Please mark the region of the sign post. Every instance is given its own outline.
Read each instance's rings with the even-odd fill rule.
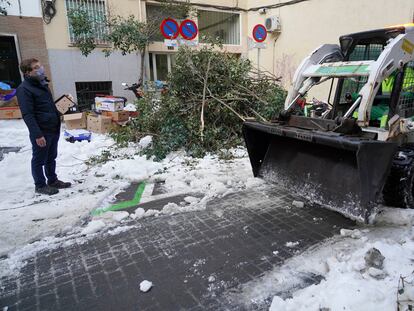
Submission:
[[[165,38],[164,43],[167,47],[176,47],[180,45],[194,46],[198,46],[198,41],[194,40],[198,34],[198,28],[195,22],[189,19],[182,21],[180,25],[172,18],[167,18],[162,21],[160,28],[163,37]],[[181,34],[182,39],[174,40]]]
[[[198,32],[198,28],[195,22],[191,20],[187,19],[186,19],[180,24],[180,28],[179,30],[182,37],[186,40],[192,40],[197,36]]]
[[[252,35],[253,35],[254,40],[258,43],[263,43],[265,40],[267,36],[267,31],[264,25],[260,24],[257,24],[253,29]],[[259,78],[260,76],[260,51],[262,47],[260,45],[256,45],[257,51],[257,59],[258,73]]]
[[[167,18],[162,21],[160,28],[162,34],[165,39],[164,41],[167,46],[176,46],[177,44],[174,39],[176,39],[179,33],[179,28],[178,24],[175,20],[170,18]]]

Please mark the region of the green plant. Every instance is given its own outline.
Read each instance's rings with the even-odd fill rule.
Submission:
[[[68,17],[70,24],[72,30],[74,35],[74,40],[73,44],[79,48],[81,52],[84,56],[88,56],[96,47],[94,35],[94,29],[93,25],[97,22],[93,20],[85,9],[84,9],[82,5],[75,9],[68,10]]]
[[[230,156],[221,150],[237,146],[242,144],[241,129],[242,121],[248,116],[266,120],[272,119],[282,108],[286,94],[285,90],[279,85],[277,78],[265,73],[257,75],[249,60],[226,53],[221,49],[220,44],[213,44],[209,46],[204,46],[199,50],[184,47],[180,48],[176,56],[176,62],[172,72],[169,76],[169,92],[158,98],[152,93],[147,93],[145,97],[136,103],[140,116],[129,126],[113,136],[120,144],[129,141],[137,141],[145,135],[153,135],[153,144],[143,152],[149,156],[154,156],[158,160],[164,158],[169,152],[184,148],[191,156],[200,157],[208,152],[219,153],[226,157]]]
[[[99,164],[104,164],[113,159],[113,157],[110,150],[103,150],[100,155],[90,157],[87,161],[86,159],[85,164],[89,166],[93,166]]]

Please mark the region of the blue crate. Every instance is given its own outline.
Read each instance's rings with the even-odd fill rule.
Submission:
[[[92,133],[88,131],[84,130],[65,130],[64,133],[64,139],[70,142],[81,141],[87,140],[89,142],[91,141]]]

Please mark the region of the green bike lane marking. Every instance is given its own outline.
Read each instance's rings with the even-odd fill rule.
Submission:
[[[95,210],[91,212],[92,217],[93,216],[97,216],[101,215],[106,212],[111,211],[116,211],[121,210],[138,205],[140,201],[146,185],[145,182],[141,182],[143,183],[140,183],[136,191],[133,199],[131,200],[117,203],[108,207],[95,209]]]

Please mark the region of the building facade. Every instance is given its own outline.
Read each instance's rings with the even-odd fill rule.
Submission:
[[[86,57],[82,55],[78,48],[74,47],[74,36],[70,28],[67,11],[83,3],[86,11],[95,18],[101,18],[107,16],[110,10],[124,16],[131,14],[139,14],[138,1],[124,0],[56,0],[55,5],[56,13],[50,23],[44,25],[45,38],[51,67],[51,73],[54,84],[53,88],[55,96],[59,96],[63,94],[72,94],[77,100],[80,106],[86,106],[92,102],[96,94],[111,94],[125,97],[132,100],[134,96],[130,91],[125,91],[122,82],[131,83],[137,81],[140,68],[140,57],[135,54],[122,55],[120,52],[116,52],[107,57],[103,54],[102,49],[108,46],[104,40],[102,29],[96,28],[94,34],[98,48]]]
[[[21,59],[30,58],[38,58],[45,66],[46,72],[50,75],[49,57],[48,56],[46,44],[41,11],[40,0],[20,0],[19,2],[11,0],[10,5],[5,5],[6,16],[0,16],[0,80],[9,84],[13,87],[17,87],[21,82],[23,78],[18,66]]]
[[[305,0],[301,1],[281,0],[190,0],[197,12],[192,18],[198,24],[199,34],[194,40],[201,46],[206,35],[221,38],[226,51],[248,58],[263,71],[267,71],[283,78],[283,84],[288,88],[296,68],[302,59],[317,47],[324,43],[338,43],[339,35],[410,22],[414,20],[414,1],[410,0],[347,0]],[[140,56],[135,54],[123,55],[117,51],[107,58],[102,51],[107,45],[103,38],[103,31],[97,27],[94,34],[99,47],[87,57],[83,56],[77,47],[73,47],[74,37],[69,24],[67,11],[82,3],[91,16],[104,19],[107,15],[136,16],[142,21],[152,21],[159,12],[160,0],[55,0],[56,15],[45,24],[42,20],[43,14],[41,8],[46,0],[20,0],[13,3],[8,16],[0,16],[0,34],[3,41],[2,53],[7,54],[5,45],[14,46],[17,54],[14,61],[8,60],[7,68],[15,66],[16,60],[29,57],[38,57],[50,71],[55,97],[68,92],[75,95],[80,102],[89,102],[97,93],[124,96],[132,100],[134,96],[132,92],[123,90],[122,82],[132,83],[137,81],[140,75],[141,65]],[[167,73],[173,69],[176,47],[167,47],[159,31],[150,45],[145,58],[144,75],[147,80],[165,80]],[[269,32],[260,51],[252,45],[252,31],[255,25],[264,24],[269,17],[279,22],[275,30]],[[7,77],[16,76],[16,73],[9,73]],[[4,73],[0,80],[6,78]],[[14,78],[17,84],[19,78]]]
[[[269,33],[266,40],[267,48],[262,51],[260,63],[263,68],[283,78],[284,86],[289,86],[295,70],[302,60],[316,48],[323,44],[339,44],[339,36],[351,33],[381,28],[394,25],[413,22],[414,16],[414,1],[406,0],[389,1],[385,0],[349,0],[345,1],[339,0],[307,0],[296,4],[266,9],[265,13],[258,11],[249,11],[248,16],[248,36],[255,24],[264,22],[267,17],[278,16],[282,30]],[[259,1],[249,0],[249,8],[270,6],[277,1],[263,0]],[[257,52],[251,49],[247,55],[253,62],[257,63]],[[281,3],[290,1],[278,1]]]

